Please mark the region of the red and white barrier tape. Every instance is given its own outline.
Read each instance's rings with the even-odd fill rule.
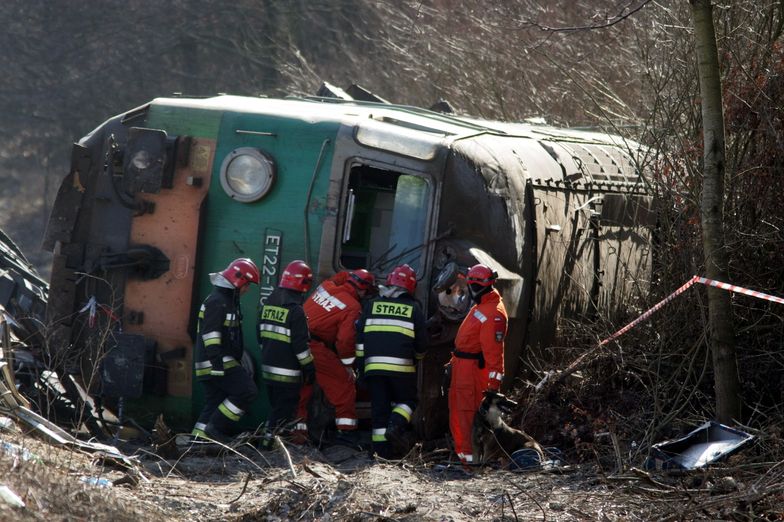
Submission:
[[[599,346],[604,345],[619,337],[640,323],[644,321],[665,305],[684,292],[694,284],[699,283],[707,286],[711,286],[725,290],[740,293],[754,297],[782,304],[784,304],[784,298],[779,297],[721,282],[701,277],[695,275],[687,282],[664,299],[645,312],[637,318],[619,330],[600,342]]]
[[[784,298],[783,298],[733,285],[701,277],[695,276],[696,282],[709,286],[713,286],[722,289],[747,295],[781,304],[784,304]]]

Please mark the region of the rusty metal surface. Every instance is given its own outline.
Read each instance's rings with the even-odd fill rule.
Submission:
[[[169,362],[167,381],[168,393],[175,396],[187,396],[191,395],[192,353],[192,340],[188,333],[192,304],[201,209],[210,185],[211,170],[215,148],[215,140],[193,139],[191,145],[192,149],[200,152],[189,157],[209,157],[209,161],[176,169],[172,188],[156,194],[145,195],[145,199],[155,202],[156,212],[134,217],[131,224],[130,243],[135,244],[151,245],[160,249],[170,261],[171,269],[163,277],[147,280],[129,279],[125,286],[124,310],[126,315],[133,312],[144,312],[140,322],[125,322],[125,332],[142,334],[156,340],[158,353],[168,352],[179,347],[185,347],[184,357]],[[201,183],[196,187],[188,181],[195,177],[201,178]]]

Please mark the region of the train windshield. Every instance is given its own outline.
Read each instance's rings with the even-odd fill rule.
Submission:
[[[350,173],[341,254],[341,263],[346,268],[366,268],[377,273],[385,273],[400,264],[407,263],[420,274],[426,236],[431,187],[427,178],[361,165],[352,168]]]

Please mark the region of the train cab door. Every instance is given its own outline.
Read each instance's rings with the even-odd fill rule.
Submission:
[[[398,170],[394,168],[356,159],[349,167],[345,195],[345,217],[342,228],[339,249],[339,260],[342,267],[350,269],[367,268],[378,276],[383,276],[396,266],[406,263],[416,270],[420,281],[425,277],[427,270],[429,224],[432,216],[433,182],[429,176],[420,172]]]

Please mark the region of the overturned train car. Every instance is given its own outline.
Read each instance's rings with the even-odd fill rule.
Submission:
[[[499,283],[510,317],[505,386],[521,372],[526,352],[550,346],[557,341],[560,321],[565,317],[610,316],[644,293],[649,275],[650,198],[638,161],[638,145],[606,134],[461,118],[407,106],[323,97],[278,99],[222,96],[204,99],[161,98],[106,121],[73,147],[71,169],[61,184],[43,245],[54,253],[48,311],[52,330],[50,348],[80,367],[88,385],[108,399],[121,398],[126,412],[146,421],[161,413],[179,429],[189,429],[201,399],[192,379],[192,351],[197,307],[210,291],[208,275],[238,256],[252,257],[262,270],[261,299],[273,290],[282,267],[291,259],[305,259],[313,268],[318,281],[346,268],[367,267],[381,280],[390,268],[405,261],[418,271],[417,296],[429,311],[432,346],[419,373],[421,401],[416,418],[424,436],[435,436],[445,426],[439,376],[459,323],[470,305],[456,273],[479,261],[498,271]],[[243,296],[248,369],[256,372],[259,358],[254,329],[258,296]],[[254,424],[265,418],[266,406],[262,397],[247,420]]]

